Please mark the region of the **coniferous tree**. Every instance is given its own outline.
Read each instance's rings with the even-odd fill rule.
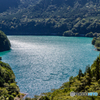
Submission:
[[[88,65],[87,64],[86,69],[84,74],[86,75],[87,73],[89,77],[88,78],[88,85],[92,84],[91,83],[91,79],[92,77],[90,65]]]
[[[96,80],[99,80],[100,79],[99,72],[99,65],[100,61],[99,57],[97,57],[96,64]],[[99,54],[99,56],[100,56],[100,55]]]
[[[78,72],[79,79],[79,81],[81,76],[82,78],[83,73],[82,75],[82,71],[83,70],[79,69],[79,74]]]
[[[85,76],[87,72],[88,73],[90,78],[92,77],[90,65],[87,65],[85,71],[84,75],[85,73]]]
[[[0,57],[0,60],[2,60],[2,57]]]

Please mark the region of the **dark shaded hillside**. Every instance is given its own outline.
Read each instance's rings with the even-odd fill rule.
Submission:
[[[5,11],[9,8],[14,7],[18,7],[18,5],[20,2],[20,0],[0,0],[0,12],[4,12]]]
[[[1,31],[0,32],[0,52],[3,51],[10,50],[11,45],[10,42],[5,34]]]
[[[26,0],[22,0],[21,3],[25,6],[21,6],[19,7],[21,8],[16,11],[13,10],[11,14],[11,12],[5,12],[1,14],[0,19],[0,29],[4,30],[2,31],[7,31],[8,34],[12,32],[12,34],[22,34],[22,33],[26,34],[28,33],[38,35],[53,35],[50,33],[56,33],[56,35],[73,36],[86,36],[93,37],[97,34],[100,33],[100,0],[40,0],[36,2],[34,1],[36,0],[29,0],[29,2]],[[31,2],[33,3],[30,3]],[[15,32],[17,33],[14,33]]]
[[[20,9],[25,8],[31,5],[34,5],[40,1],[41,0],[0,0],[0,13],[2,13],[6,11],[7,10],[9,10],[10,11],[11,10],[12,12],[13,8],[17,8],[15,10],[16,13],[16,10]],[[10,10],[8,9],[10,8]]]
[[[22,7],[26,7],[37,4],[39,1],[42,1],[40,0],[20,0],[20,4]]]

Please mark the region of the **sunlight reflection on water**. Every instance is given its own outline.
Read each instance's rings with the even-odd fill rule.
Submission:
[[[20,91],[25,93],[29,93],[29,96],[32,97],[35,95],[39,95],[40,93],[47,92],[54,88],[59,88],[63,83],[64,82],[68,81],[69,77],[73,75],[74,76],[76,76],[78,72],[78,71],[80,67],[83,71],[85,70],[85,66],[89,64],[91,65],[92,63],[98,55],[100,53],[96,51],[94,51],[94,47],[91,44],[92,38],[70,37],[65,37],[45,36],[8,36],[9,40],[10,39],[12,46],[12,50],[7,52],[1,52],[0,55],[1,56],[3,57],[3,61],[9,63],[13,70],[16,76],[16,80],[20,89]]]

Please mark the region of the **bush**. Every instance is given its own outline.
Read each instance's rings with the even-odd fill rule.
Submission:
[[[96,47],[100,47],[100,41],[98,40],[96,40],[95,45]]]
[[[38,100],[50,100],[47,96],[43,96]]]
[[[98,81],[98,84],[100,84],[100,78]]]
[[[92,41],[92,44],[95,45],[96,39],[96,37],[94,37]]]
[[[5,81],[0,75],[0,87],[3,87],[5,82]]]
[[[31,98],[25,98],[25,100],[31,100]]]
[[[93,32],[89,32],[91,33],[88,33],[84,36],[89,37],[93,37]]]
[[[0,31],[0,51],[3,51],[10,50],[11,45],[10,42],[7,37],[3,31]]]
[[[65,31],[63,34],[63,36],[73,36],[74,35],[72,31],[70,29],[69,31]]]
[[[99,97],[100,95],[100,90],[97,91],[98,95]]]
[[[0,65],[9,69],[12,70],[9,64],[7,63],[3,63],[5,62],[0,61]]]
[[[9,98],[9,100],[14,100],[14,96],[12,95],[10,95]]]
[[[2,60],[2,57],[0,57],[0,60]]]

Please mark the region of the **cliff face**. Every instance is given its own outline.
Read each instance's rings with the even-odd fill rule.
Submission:
[[[0,51],[3,51],[10,50],[11,45],[10,42],[7,37],[4,33],[5,32],[0,31]]]

